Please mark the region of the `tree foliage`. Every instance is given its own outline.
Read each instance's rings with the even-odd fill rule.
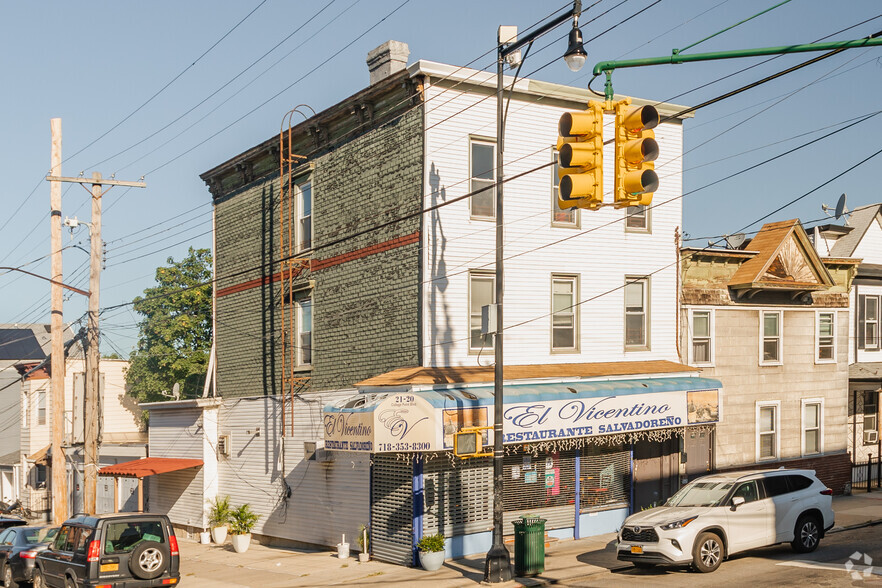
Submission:
[[[133,300],[133,308],[141,317],[137,347],[130,357],[130,365],[126,375],[127,387],[130,394],[140,401],[153,401],[168,400],[161,392],[171,393],[175,383],[180,383],[182,398],[199,396],[205,379],[212,338],[212,317],[211,254],[209,249],[190,249],[187,257],[177,263],[171,256],[167,260],[168,265],[157,268],[155,278],[157,285],[144,290],[144,295]]]

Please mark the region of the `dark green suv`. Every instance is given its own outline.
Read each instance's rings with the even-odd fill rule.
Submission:
[[[119,513],[93,516],[82,515],[71,518],[64,523],[49,548],[37,554],[33,588],[61,588],[98,587],[127,588],[176,585],[179,581],[180,556],[173,528],[165,515],[144,513],[129,514]]]

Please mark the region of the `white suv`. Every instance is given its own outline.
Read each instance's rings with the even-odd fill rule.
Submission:
[[[813,470],[782,470],[723,473],[706,476],[695,480],[682,488],[662,506],[635,513],[625,520],[618,536],[617,556],[619,560],[631,561],[638,567],[650,567],[657,564],[690,565],[700,572],[713,572],[723,559],[745,550],[789,541],[797,552],[810,552],[817,548],[819,541],[834,524],[832,505],[832,491],[817,479]]]

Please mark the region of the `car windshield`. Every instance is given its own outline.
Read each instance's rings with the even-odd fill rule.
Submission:
[[[666,506],[694,507],[695,506],[717,506],[725,497],[732,486],[732,482],[714,481],[702,481],[698,480],[683,487],[666,502]]]

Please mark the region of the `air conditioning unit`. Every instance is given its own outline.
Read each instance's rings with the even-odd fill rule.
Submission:
[[[222,434],[218,436],[217,448],[217,452],[218,456],[230,457],[231,453],[231,434]]]
[[[864,443],[878,443],[878,432],[875,430],[866,430],[863,432],[864,438]]]

